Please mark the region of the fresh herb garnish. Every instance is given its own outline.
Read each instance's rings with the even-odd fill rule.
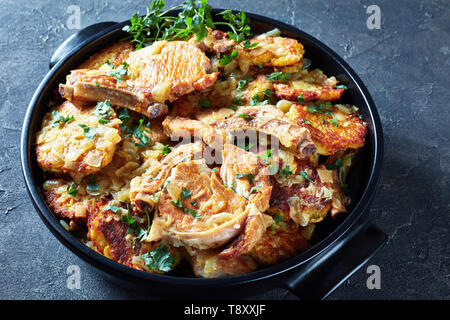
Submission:
[[[311,183],[314,183],[308,176],[306,172],[304,171],[300,171],[300,175],[301,175],[307,180]]]
[[[122,214],[121,221],[128,225],[127,233],[134,233],[136,236],[139,232],[139,227],[136,219],[135,219],[128,213],[123,215]]]
[[[241,102],[242,94],[238,95],[233,101],[233,104],[238,105],[242,105],[242,100]]]
[[[162,149],[161,154],[166,155],[170,153],[171,151],[171,149],[169,145],[164,145],[163,150]]]
[[[140,256],[144,259],[147,268],[150,270],[160,271],[165,272],[169,272],[174,264],[176,256],[175,255],[171,256],[169,251],[167,245],[163,243],[156,249],[150,252],[146,253]]]
[[[342,158],[338,158],[334,164],[327,164],[326,167],[329,171],[330,170],[336,169],[342,166],[343,164],[343,160]]]
[[[266,90],[260,92],[254,95],[249,103],[249,105],[253,106],[258,105],[262,105],[273,104],[272,98],[272,92],[270,89],[266,89]]]
[[[65,117],[60,115],[58,111],[56,110],[55,109],[52,113],[54,120],[52,127],[56,127],[60,125],[62,123],[64,124],[72,122],[74,120],[74,116],[72,115],[68,115]]]
[[[93,139],[97,133],[96,129],[94,128],[92,128],[84,124],[79,124],[78,126],[82,128],[84,133],[84,136],[88,139]]]
[[[245,145],[244,150],[246,151],[248,151],[254,146],[256,145],[253,143],[249,143]]]
[[[161,40],[172,40],[179,39],[186,40],[191,34],[195,34],[198,42],[208,35],[207,26],[213,29],[216,29],[211,17],[211,8],[205,0],[198,1],[192,0],[185,0],[182,5],[178,5],[164,11],[165,1],[153,1],[150,8],[148,6],[146,17],[142,17],[136,12],[130,20],[130,25],[126,26],[122,29],[130,34],[129,39],[136,44],[137,49],[151,45],[154,41]],[[171,15],[172,11],[179,8],[183,9],[177,16]]]
[[[77,191],[75,182],[72,182],[67,192],[70,196],[75,197],[78,193],[78,189]]]
[[[235,177],[237,179],[246,177],[250,185],[251,185],[254,178],[253,174],[249,173],[245,173],[247,174],[236,174]]]
[[[269,149],[265,151],[262,156],[259,157],[264,161],[265,164],[269,166],[271,165],[270,158],[271,157],[273,152],[272,149]]]
[[[283,220],[283,216],[282,218],[281,214],[277,213],[279,214],[276,214],[273,218],[274,222],[277,224]]]
[[[192,192],[188,189],[184,187],[182,190],[181,194],[181,198],[184,199],[186,199],[192,195]]]
[[[309,112],[313,114],[316,113],[320,113],[324,115],[334,115],[334,112],[332,112],[332,107],[330,102],[324,102],[326,103],[322,103],[318,106],[319,105],[311,105],[307,106],[308,113]]]
[[[258,191],[256,190],[262,187],[261,185],[257,185],[259,186],[255,186],[250,189],[249,194],[250,195],[256,192]]]
[[[306,119],[301,119],[303,123],[308,124],[306,125],[310,124],[310,121],[304,120]]]
[[[172,203],[174,207],[178,208],[182,208],[183,206],[181,201],[181,197],[179,197],[176,202],[172,200],[171,203]]]
[[[110,104],[110,100],[106,100],[103,102],[99,102],[97,103],[93,114],[99,118],[99,123],[102,124],[108,123],[109,121],[107,118],[111,115],[112,111],[113,111]]]
[[[270,228],[273,231],[277,229],[281,226],[284,228],[286,225],[283,221],[283,217],[282,215],[278,213],[273,218],[274,224],[271,225]]]
[[[332,124],[337,127],[340,126],[338,124],[338,120],[335,118],[334,117],[331,121]]]
[[[191,214],[194,219],[200,218],[202,216],[197,213],[197,210],[186,208],[184,208],[184,213],[187,214]]]
[[[289,165],[286,165],[281,171],[281,172],[286,179],[288,176],[293,174],[294,173],[290,171],[290,169]]]
[[[235,48],[229,55],[227,54],[223,54],[222,58],[219,58],[220,66],[224,66],[228,65],[231,61],[237,57],[238,57],[238,53]]]
[[[269,75],[267,75],[267,79],[281,81],[286,81],[290,78],[291,74],[289,73],[278,72],[274,72]]]
[[[297,101],[301,104],[303,104],[307,101],[304,99],[304,94],[302,93],[301,92],[300,96],[297,97]]]
[[[337,89],[344,89],[344,90],[348,89],[348,87],[344,85],[335,85],[334,88]]]
[[[236,90],[239,91],[240,91],[244,88],[247,83],[247,80],[239,80],[237,86]]]
[[[123,135],[127,137],[131,137],[137,140],[135,143],[136,146],[141,147],[146,147],[151,146],[151,139],[146,133],[151,131],[145,127],[144,128],[144,123],[145,119],[141,119],[137,122],[131,118],[127,111],[126,113],[121,110],[119,114],[119,118],[123,121],[120,125]],[[145,125],[148,127],[150,124],[148,121]]]
[[[253,119],[254,117],[254,116],[246,114],[247,113],[242,113],[237,116],[240,118],[249,119]]]
[[[131,117],[128,112],[128,109],[124,108],[123,108],[119,111],[118,118],[122,121],[131,119]]]
[[[116,69],[111,70],[108,74],[109,75],[119,80],[122,80],[122,78],[128,75],[128,70],[126,69],[130,66],[125,62],[124,62]]]

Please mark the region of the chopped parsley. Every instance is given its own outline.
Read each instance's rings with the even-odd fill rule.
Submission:
[[[304,120],[306,119],[301,119],[303,123],[308,124],[306,125],[310,124],[310,121]]]
[[[192,192],[188,189],[184,187],[182,190],[181,194],[181,198],[184,199],[186,199],[192,195]]]
[[[72,115],[68,115],[65,117],[60,115],[58,111],[56,110],[55,109],[52,113],[54,120],[52,127],[56,127],[61,125],[59,124],[64,124],[72,122],[74,120],[74,116]]]
[[[257,192],[257,189],[261,188],[263,186],[259,185],[257,186],[255,186],[250,189],[249,194],[250,195]]]
[[[340,126],[338,124],[338,120],[335,118],[334,117],[331,121],[332,124],[337,127]]]
[[[249,119],[253,119],[254,117],[254,116],[244,113],[242,113],[237,116],[240,118]]]
[[[198,214],[197,210],[186,208],[184,208],[184,213],[187,214],[191,214],[194,219],[200,218],[202,216]]]
[[[183,206],[181,201],[181,197],[179,197],[176,202],[172,200],[171,203],[172,203],[174,207],[178,208],[182,208]]]
[[[175,262],[176,257],[175,255],[171,256],[169,251],[167,245],[163,243],[159,247],[152,251],[141,255],[141,258],[143,258],[147,268],[150,270],[166,272],[169,272],[173,266]]]
[[[300,171],[300,175],[302,176],[311,183],[314,183],[308,176],[306,172],[304,171]]]
[[[102,124],[108,123],[109,121],[107,118],[110,116],[113,111],[110,104],[110,100],[106,100],[103,102],[99,102],[97,103],[93,114],[99,118],[99,123]]]
[[[272,92],[270,89],[266,89],[266,90],[260,92],[254,95],[249,103],[249,105],[253,106],[258,105],[262,105],[273,104],[274,101],[272,101]]]
[[[270,158],[271,157],[273,152],[272,149],[269,149],[265,151],[262,156],[259,157],[264,161],[265,164],[269,166],[271,165]]]
[[[84,135],[87,139],[91,140],[96,136],[97,132],[95,128],[92,128],[84,124],[79,124],[78,126],[82,128],[84,133]]]
[[[242,105],[242,100],[241,102],[242,94],[238,95],[233,101],[233,104],[238,105]]]
[[[111,70],[108,74],[109,75],[116,78],[118,80],[122,80],[122,78],[128,75],[128,70],[126,69],[130,66],[125,62],[124,62],[116,69]]]
[[[231,61],[237,57],[238,57],[238,53],[235,48],[229,55],[227,54],[225,54],[221,57],[223,58],[219,58],[219,62],[221,67],[228,65]]]
[[[135,13],[130,20],[130,24],[125,26],[122,30],[130,34],[128,38],[132,43],[136,43],[136,49],[151,45],[154,41],[163,40],[187,39],[190,35],[195,34],[197,42],[201,40],[209,34],[206,26],[214,30],[216,28],[211,16],[211,8],[206,1],[185,0],[183,4],[172,7],[164,11],[165,1],[152,1],[150,8],[147,5],[147,13],[143,18],[139,13]],[[173,11],[180,8],[182,9],[180,13],[175,15]]]
[[[304,94],[302,93],[301,92],[300,96],[297,97],[297,101],[301,104],[303,104],[307,101],[304,99]]]
[[[186,199],[192,196],[192,192],[188,189],[184,187],[181,193],[176,202],[172,200],[171,202],[175,208],[182,209],[183,209],[184,213],[187,214],[191,214],[194,219],[200,218],[201,216],[196,210],[184,207],[181,201],[181,199]],[[191,205],[195,206],[198,202],[194,201],[190,203],[192,204]]]
[[[77,190],[75,182],[72,182],[67,192],[70,196],[74,197],[78,194],[78,190]]]
[[[244,88],[247,83],[247,80],[239,80],[237,86],[236,90],[239,91],[240,91]]]
[[[281,172],[286,179],[288,176],[293,174],[294,173],[290,171],[290,169],[289,165],[286,165],[281,171]]]
[[[329,171],[330,170],[336,169],[342,166],[343,164],[343,160],[342,158],[338,158],[335,162],[334,164],[327,164],[326,167]]]
[[[283,219],[282,215],[278,213],[273,218],[274,224],[271,225],[270,228],[273,231],[279,228],[280,226],[284,228],[286,227],[286,225],[283,221]]]
[[[136,236],[139,232],[139,227],[136,219],[135,219],[128,213],[123,215],[122,214],[121,221],[128,225],[127,233],[134,233]]]
[[[290,78],[291,74],[289,73],[278,72],[274,72],[269,75],[267,75],[267,79],[281,81],[286,81]]]
[[[127,137],[133,138],[136,140],[135,145],[141,148],[151,146],[151,139],[146,133],[152,132],[148,128],[144,127],[144,123],[145,119],[143,118],[138,121],[132,120],[128,113],[129,112],[123,112],[123,108],[118,117],[123,121],[120,125],[123,135]],[[149,127],[151,122],[146,122],[145,126]]]
[[[236,174],[235,177],[237,179],[246,177],[250,185],[251,185],[254,178],[253,174],[249,173],[245,174]]]
[[[245,145],[244,150],[246,151],[248,151],[254,146],[256,145],[253,143],[249,143]]]
[[[164,145],[163,150],[162,149],[161,154],[166,155],[170,153],[171,151],[171,149],[169,145]]]

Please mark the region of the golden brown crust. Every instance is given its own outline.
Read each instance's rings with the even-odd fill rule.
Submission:
[[[365,144],[365,136],[367,132],[366,124],[360,118],[357,113],[345,113],[335,106],[326,107],[323,111],[313,111],[318,108],[310,105],[301,105],[295,104],[291,109],[289,113],[289,118],[300,126],[307,128],[310,132],[311,138],[317,146],[318,153],[322,155],[331,155],[337,152],[345,150],[349,148],[354,149],[359,149]],[[333,114],[325,114],[330,111]]]

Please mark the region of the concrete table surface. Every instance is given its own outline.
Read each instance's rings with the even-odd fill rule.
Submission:
[[[450,1],[444,0],[418,1],[353,1],[298,1],[294,0],[272,1],[231,0],[227,1],[209,1],[213,7],[240,9],[274,18],[302,29],[322,41],[342,56],[359,75],[370,91],[380,112],[385,136],[385,153],[382,177],[370,212],[371,220],[388,234],[388,242],[377,255],[331,294],[328,299],[446,299],[450,297],[449,276],[450,248],[448,227],[450,206],[450,146],[449,142],[450,110]],[[21,173],[19,143],[23,118],[28,104],[36,88],[48,70],[49,58],[58,45],[77,30],[70,29],[70,6],[75,5],[80,8],[80,26],[84,27],[97,22],[126,20],[136,11],[144,12],[148,1],[114,0],[89,1],[85,0],[40,1],[2,0],[0,14],[0,254],[0,299],[130,299],[153,298],[126,291],[109,282],[57,241],[40,220],[29,199]],[[381,288],[370,290],[366,287],[368,265],[378,265],[381,272]],[[81,271],[81,289],[67,289],[67,268],[71,265],[78,265]],[[374,4],[380,8],[381,18],[380,29],[369,29],[366,24],[371,15],[366,8]],[[293,295],[281,289],[263,292],[251,299],[296,299]],[[168,7],[176,1],[168,1]]]

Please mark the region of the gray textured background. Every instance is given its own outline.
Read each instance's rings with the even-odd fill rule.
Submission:
[[[304,30],[328,45],[344,58],[365,82],[379,109],[385,135],[385,154],[382,178],[370,214],[373,221],[389,235],[388,243],[369,264],[378,264],[381,269],[382,281],[380,290],[367,290],[366,285],[366,265],[332,294],[328,299],[448,299],[450,295],[449,282],[450,245],[448,232],[450,183],[449,109],[450,93],[450,1],[391,1],[387,0],[355,1],[261,1],[233,0],[229,1],[209,1],[215,7],[241,9],[275,18]],[[76,30],[68,30],[66,9],[70,5],[78,5],[81,9],[81,27],[102,21],[122,21],[127,19],[137,10],[144,12],[147,1],[115,0],[90,1],[86,0],[42,1],[0,0],[0,223],[0,299],[112,299],[145,298],[111,284],[59,243],[46,228],[31,205],[23,182],[19,160],[19,143],[21,126],[27,105],[34,91],[48,70],[48,60],[55,48]],[[369,30],[366,26],[366,7],[374,3],[381,8],[382,22],[380,30]],[[82,280],[81,289],[72,291],[66,288],[66,270],[69,265],[80,265]],[[293,295],[280,289],[262,293],[254,298],[293,299]]]

